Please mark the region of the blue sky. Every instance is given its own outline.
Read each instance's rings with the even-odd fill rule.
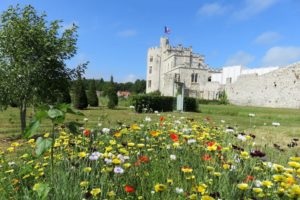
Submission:
[[[184,0],[112,0],[106,1],[100,0],[1,0],[0,11],[7,9],[9,5],[14,5],[18,3],[22,5],[31,4],[40,12],[45,11],[49,20],[58,19],[64,20],[62,25],[66,28],[75,23],[79,26],[78,53],[72,60],[67,62],[70,67],[74,66],[85,61],[91,61],[85,76],[89,78],[103,78],[107,80],[112,74],[117,82],[132,81],[138,78],[142,79],[146,78],[146,57],[148,47],[159,46],[159,38],[164,35],[163,29],[166,24],[172,31],[169,36],[171,45],[182,44],[187,47],[192,45],[195,52],[205,55],[207,64],[214,68],[218,68],[227,65],[241,64],[250,67],[255,67],[279,65],[283,65],[300,60],[300,0]]]

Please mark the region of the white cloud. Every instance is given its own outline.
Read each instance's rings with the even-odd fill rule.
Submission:
[[[205,4],[201,7],[200,8],[197,13],[198,15],[209,16],[221,15],[225,13],[228,9],[228,7],[220,4],[218,3],[207,3],[209,4]]]
[[[133,29],[126,29],[128,30],[124,30],[117,33],[118,36],[121,37],[132,37],[137,35],[137,31]]]
[[[240,20],[247,19],[255,15],[260,13],[269,8],[277,2],[279,1],[277,0],[245,0],[245,5],[241,9],[237,11],[233,14],[235,18],[240,19]]]
[[[235,53],[235,54],[228,58],[228,60],[227,60],[225,65],[229,66],[232,65],[243,65],[245,66],[252,62],[255,58],[254,56],[247,53],[243,51],[239,51]]]
[[[269,65],[275,66],[286,65],[296,61],[299,61],[300,59],[300,47],[292,47],[294,46],[282,47],[277,46],[269,49],[264,56],[262,60],[262,64],[265,66],[271,66]]]
[[[133,74],[129,74],[129,76],[128,74],[126,78],[125,76],[124,82],[134,82],[139,78],[137,76]]]
[[[279,33],[275,32],[265,32],[263,33],[256,38],[254,42],[257,44],[272,44],[280,40],[282,37]]]

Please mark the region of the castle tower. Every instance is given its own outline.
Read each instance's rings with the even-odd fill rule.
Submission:
[[[146,89],[146,93],[153,92],[159,90],[160,90],[160,85],[161,67],[161,48],[159,47],[153,47],[155,48],[150,48],[148,49],[147,62],[147,76]]]

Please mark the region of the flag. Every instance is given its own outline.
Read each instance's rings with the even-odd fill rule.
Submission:
[[[170,34],[171,33],[171,29],[169,27],[165,26],[164,31],[165,34]]]

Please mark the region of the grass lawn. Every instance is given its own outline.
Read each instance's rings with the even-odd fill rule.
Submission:
[[[201,113],[162,113],[161,115],[166,116],[170,114],[177,116],[183,116],[200,120],[209,119],[211,123],[223,127],[230,126],[241,132],[254,133],[257,137],[256,141],[259,146],[265,146],[272,147],[274,143],[278,144],[288,152],[292,152],[293,153],[300,150],[299,146],[291,149],[287,147],[293,138],[300,138],[300,110],[294,109],[279,109],[269,108],[247,107],[228,105],[200,105]],[[114,127],[121,123],[129,124],[142,120],[147,116],[156,115],[147,113],[143,114],[139,114],[125,107],[120,107],[114,110],[110,110],[103,107],[99,107],[95,108],[90,108],[82,111],[88,120],[87,126],[92,128],[101,123],[103,127]],[[19,122],[20,124],[18,108],[10,108],[4,112],[0,112],[0,147],[5,148],[8,144],[7,138],[18,136],[20,133]],[[85,117],[68,115],[67,120],[74,120],[83,123],[83,118]],[[41,132],[45,132],[50,129],[50,122],[44,121],[42,124]],[[279,122],[280,126],[276,127],[272,126],[272,122]],[[30,120],[31,112],[31,108],[28,111],[28,121]],[[250,118],[248,113],[254,113],[255,117]]]

